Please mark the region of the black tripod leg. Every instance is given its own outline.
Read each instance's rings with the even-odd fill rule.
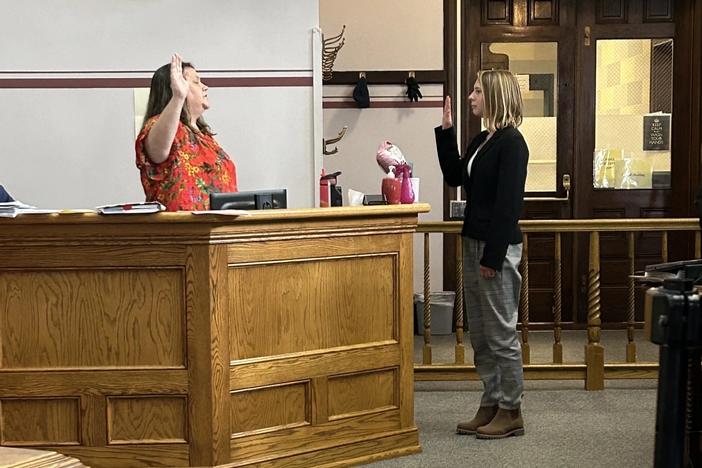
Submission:
[[[654,458],[654,468],[683,467],[685,440],[685,417],[686,410],[685,399],[687,387],[687,352],[683,349],[666,345],[661,345],[657,402],[655,451]]]
[[[695,467],[702,467],[702,404],[702,350],[698,348],[689,351],[689,361],[688,411],[688,441],[690,466]]]

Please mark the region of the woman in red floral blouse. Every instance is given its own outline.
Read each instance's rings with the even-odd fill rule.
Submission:
[[[209,108],[207,96],[208,87],[201,81],[195,68],[190,63],[183,63],[181,57],[175,53],[170,63],[159,68],[152,78],[149,99],[143,126],[136,140],[136,164],[140,171],[141,179],[147,201],[158,201],[165,205],[168,211],[191,210],[209,210],[209,193],[214,192],[237,192],[236,166],[213,138],[211,130],[202,117],[205,110]]]

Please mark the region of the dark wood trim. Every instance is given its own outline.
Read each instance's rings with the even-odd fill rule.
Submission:
[[[530,26],[526,27],[507,26],[484,28],[477,31],[477,37],[483,42],[551,42],[559,40],[562,37],[566,37],[563,31],[568,27],[563,23],[561,26],[547,25]],[[564,1],[563,5],[569,1]]]
[[[699,86],[702,81],[702,2],[691,0],[682,0],[674,4],[674,15],[676,26],[676,34],[674,39],[673,118],[672,138],[673,144],[673,156],[671,176],[673,188],[671,196],[671,216],[698,217],[698,212],[694,204],[694,198],[701,181],[700,177],[702,153],[702,93]],[[692,236],[677,235],[669,238],[670,246],[670,260],[678,260],[692,258],[694,242]]]
[[[527,0],[512,0],[512,5],[513,11],[511,15],[512,19],[511,26],[522,28],[527,26]]]
[[[558,25],[560,16],[559,14],[560,2],[559,0],[551,0],[551,18],[537,18],[535,13],[536,7],[536,0],[527,0],[528,22],[528,26],[549,25]]]
[[[700,133],[699,125],[700,119],[700,74],[699,17],[695,17],[695,9],[699,9],[699,3],[692,0],[683,0],[676,3],[674,12],[677,28],[674,36],[673,81],[673,127],[671,131],[672,148],[671,175],[672,184],[671,215],[675,217],[696,216],[693,204],[693,199],[697,189],[700,165],[699,157]]]
[[[434,99],[423,99],[417,102],[409,101],[404,98],[406,100],[390,100],[386,101],[372,100],[370,103],[369,108],[393,108],[397,109],[404,108],[443,108],[443,101]],[[339,101],[323,101],[323,109],[358,109],[358,104],[349,98],[349,100]]]
[[[481,33],[484,29],[478,20],[481,16],[481,4],[475,0],[465,0],[462,19],[463,29],[462,42],[461,46],[463,51],[462,75],[464,85],[460,91],[463,107],[467,110],[461,113],[461,137],[460,148],[466,148],[470,139],[480,131],[480,120],[473,115],[465,104],[472,89],[477,73],[480,69]],[[488,29],[499,32],[508,29],[515,29],[509,24],[498,28],[492,27]]]
[[[691,149],[690,166],[690,172],[692,179],[692,187],[697,188],[702,182],[700,175],[702,160],[702,90],[700,84],[702,81],[702,1],[697,1],[693,3],[691,16],[692,20],[692,32],[690,36],[690,41],[692,45],[691,56],[692,66],[690,78],[690,83],[697,83],[697,86],[692,85],[691,100],[691,120],[692,134],[690,140]],[[696,211],[692,205],[689,212],[689,216],[698,216]]]
[[[625,24],[628,22],[629,10],[629,0],[619,0],[619,14],[615,16],[616,15],[604,16],[604,2],[608,0],[597,0],[596,5],[595,12],[596,24]],[[613,4],[616,2],[610,1],[607,3]]]
[[[444,69],[446,73],[446,81],[444,85],[444,94],[455,98],[459,92],[457,79],[458,71],[457,21],[459,13],[456,1],[452,0],[444,0]],[[455,291],[456,245],[455,236],[449,235],[443,235],[444,250],[443,263],[442,262],[443,279],[442,290]],[[444,183],[442,215],[444,220],[448,220],[450,216],[450,200],[455,199],[457,191]],[[456,100],[452,98],[452,115],[457,116]],[[460,8],[463,8],[463,1]]]
[[[458,69],[457,56],[457,16],[459,13],[457,7],[456,2],[452,0],[444,0],[444,68],[446,72],[446,81],[444,87],[444,95],[455,98],[458,92],[457,73]],[[443,197],[443,220],[450,220],[450,214],[449,210],[450,200],[455,199],[456,195],[456,189],[444,184]],[[456,100],[452,98],[452,111],[454,116],[457,115]]]
[[[132,88],[149,88],[151,78],[139,78],[121,77],[111,78],[82,77],[80,78],[0,78],[0,89],[81,89]],[[204,78],[205,83],[211,88],[220,87],[309,87],[313,86],[313,78],[304,76],[292,77],[220,77]]]
[[[649,15],[649,5],[654,2],[651,0],[643,0],[643,8],[642,12],[643,16],[643,22],[672,22],[674,19],[673,6],[674,0],[666,0],[667,5],[666,14],[664,15]]]
[[[480,24],[483,26],[494,25],[507,25],[512,24],[513,18],[513,0],[503,0],[505,11],[505,15],[501,18],[490,18],[488,14],[489,12],[489,6],[490,0],[481,0],[480,16],[481,20]]]
[[[554,327],[554,322],[529,322],[529,331],[552,331]],[[628,322],[603,322],[601,326],[601,330],[626,330],[628,326]],[[562,330],[587,330],[587,323],[583,323],[570,321],[560,323]],[[644,329],[644,322],[634,322],[634,329]],[[517,330],[521,330],[523,328],[521,323],[517,323]]]
[[[334,71],[330,80],[324,81],[324,85],[354,85],[358,82],[361,73],[365,73],[366,78],[368,85],[404,85],[411,72],[414,73],[419,84],[445,84],[447,77],[447,69],[442,70],[421,70],[417,71],[405,70],[379,71],[380,70],[368,71]]]

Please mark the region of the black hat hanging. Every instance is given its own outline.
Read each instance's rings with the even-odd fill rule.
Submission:
[[[364,72],[359,74],[359,79],[353,91],[353,99],[357,104],[359,108],[366,108],[370,107],[370,99],[366,77]]]

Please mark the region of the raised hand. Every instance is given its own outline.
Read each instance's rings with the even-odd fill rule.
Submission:
[[[179,54],[174,54],[171,59],[170,70],[170,82],[172,93],[175,98],[183,100],[187,97],[189,85],[183,74],[182,63],[182,59]]]
[[[450,96],[446,96],[443,110],[442,121],[441,125],[443,129],[447,129],[453,126],[452,114],[451,105],[451,100]]]

